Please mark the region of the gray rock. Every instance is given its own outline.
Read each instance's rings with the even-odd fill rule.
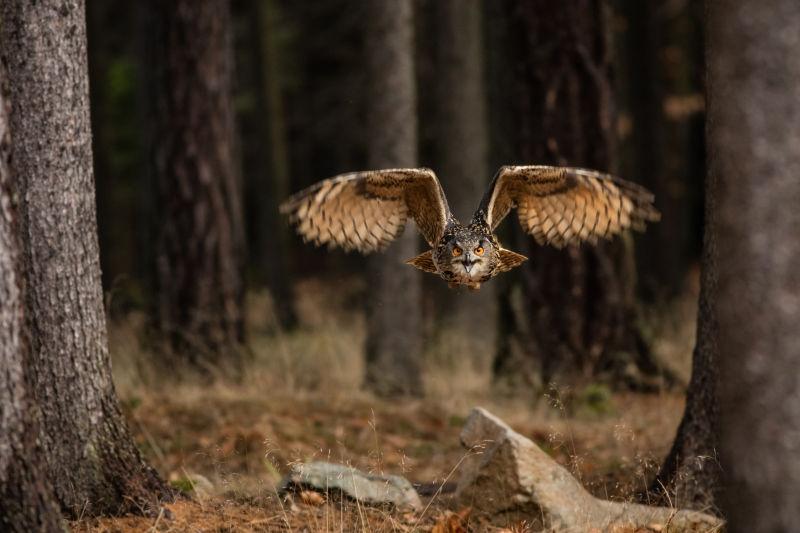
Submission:
[[[601,500],[588,493],[574,477],[530,440],[517,433],[501,420],[482,408],[476,408],[471,413],[461,434],[462,445],[472,452],[464,462],[456,493],[458,499],[478,512],[510,519],[523,519],[560,532],[573,532],[621,530],[647,528],[658,531],[717,531],[722,523],[718,518],[699,512]]]
[[[400,476],[392,475],[383,476],[364,473],[354,468],[338,464],[323,462],[313,462],[294,465],[292,470],[282,482],[279,491],[284,493],[302,489],[310,489],[325,493],[332,490],[337,490],[354,499],[366,504],[376,505],[389,504],[402,509],[421,509],[422,504],[419,496],[409,481]]]

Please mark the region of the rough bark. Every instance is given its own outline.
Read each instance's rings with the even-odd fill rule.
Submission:
[[[602,376],[637,387],[653,386],[651,377],[658,372],[637,328],[634,292],[636,277],[631,240],[623,237],[597,246],[575,247],[562,251],[532,245],[531,239],[513,228],[514,239],[520,248],[528,247],[530,260],[521,271],[522,306],[501,302],[501,307],[521,315],[515,322],[524,325],[522,330],[506,331],[495,362],[497,376],[519,377],[518,368],[529,365],[523,361],[530,357],[536,360],[544,381]],[[610,63],[606,29],[606,5],[600,0],[573,0],[563,2],[535,1],[507,3],[506,46],[515,53],[511,96],[512,128],[517,132],[511,164],[567,164],[614,171],[614,114],[609,73]],[[511,289],[500,293],[510,299]],[[512,346],[525,346],[521,354]],[[513,344],[511,336],[524,339]],[[500,326],[507,329],[510,320]]]
[[[465,223],[469,221],[488,184],[491,174],[488,165],[488,133],[483,48],[482,4],[476,0],[443,0],[426,3],[423,19],[430,59],[420,69],[431,90],[425,123],[419,126],[428,131],[432,151],[431,165],[437,173],[447,195],[450,207],[458,219]],[[435,303],[436,315],[434,320],[441,345],[445,346],[455,362],[465,363],[464,354],[471,354],[472,362],[484,367],[490,364],[497,330],[495,284],[484,285],[478,293],[451,290],[434,277],[425,278],[426,293]]]
[[[32,531],[54,532],[62,531],[59,513],[41,465],[41,450],[36,442],[38,429],[35,406],[31,397],[30,354],[30,341],[24,314],[23,275],[22,271],[15,203],[18,196],[13,186],[9,166],[10,144],[5,77],[0,67],[0,527],[3,531],[25,533]]]
[[[85,7],[82,0],[34,2],[9,0],[2,3],[2,59],[7,68],[11,100],[12,162],[21,200],[20,213],[28,317],[32,341],[31,373],[35,400],[42,414],[40,441],[46,457],[46,474],[53,484],[55,497],[63,509],[72,516],[144,510],[170,493],[156,473],[143,460],[130,435],[120,412],[111,376],[100,277],[90,131],[86,48]]]
[[[708,3],[709,134],[711,170],[719,180],[717,224],[719,278],[718,295],[720,398],[720,453],[723,483],[721,506],[733,532],[794,531],[800,522],[800,437],[800,381],[796,372],[800,363],[800,209],[800,54],[800,5],[792,0],[773,0],[767,3],[750,0],[724,0]]]
[[[366,60],[368,91],[366,100],[367,142],[367,167],[372,168],[414,167],[417,163],[417,126],[415,86],[413,0],[386,1],[366,0],[365,7],[367,55]],[[368,301],[366,355],[366,386],[382,395],[405,394],[420,394],[422,390],[420,367],[421,340],[420,329],[421,280],[418,274],[402,262],[418,253],[418,237],[409,227],[386,252],[368,258]]]
[[[243,233],[240,186],[234,159],[235,132],[230,83],[232,76],[232,33],[229,3],[225,0],[179,0],[171,2],[151,2],[155,31],[154,54],[156,94],[155,168],[159,199],[157,214],[159,219],[157,253],[158,319],[161,332],[166,336],[173,356],[203,369],[235,363],[244,334],[243,315]]]
[[[717,169],[712,169],[706,178],[704,237],[696,342],[692,358],[692,373],[687,392],[685,410],[671,449],[651,487],[651,492],[660,495],[677,506],[701,510],[716,510],[716,501],[719,490],[720,470],[718,457],[719,411],[717,398],[718,376],[717,366],[719,357],[717,311],[717,295],[718,273],[716,238],[715,232],[717,181]]]

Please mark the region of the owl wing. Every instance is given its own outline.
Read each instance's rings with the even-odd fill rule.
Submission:
[[[403,230],[410,215],[427,242],[433,247],[440,238],[450,214],[446,199],[437,177],[429,168],[409,168],[356,172],[337,176],[320,182],[294,195],[281,205],[281,212],[287,215],[299,234],[307,241],[350,250],[354,249],[364,253],[382,250],[392,242]]]
[[[549,244],[559,248],[569,244],[585,241],[596,242],[599,237],[608,238],[629,227],[642,231],[647,221],[657,221],[661,217],[653,205],[653,195],[643,187],[608,174],[580,168],[541,166],[504,166],[496,174],[479,207],[475,217],[482,217],[493,230],[512,209],[516,207],[519,220],[524,230],[533,236],[539,244]]]

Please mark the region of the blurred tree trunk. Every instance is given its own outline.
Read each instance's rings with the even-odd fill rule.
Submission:
[[[84,1],[44,0],[34,3],[23,0],[7,0],[1,4],[2,34],[0,42],[10,88],[11,159],[20,197],[24,199],[20,212],[27,309],[32,341],[31,373],[35,400],[42,414],[42,430],[39,439],[45,453],[47,478],[53,483],[55,498],[72,517],[148,510],[156,500],[171,494],[153,469],[145,464],[129,433],[119,408],[110,370],[100,276],[89,111],[85,15]]]
[[[521,271],[522,302],[514,303],[510,287],[501,293],[501,343],[495,363],[496,376],[519,379],[520,369],[531,365],[523,359],[534,357],[545,382],[577,375],[602,376],[636,387],[653,387],[658,371],[637,328],[634,291],[636,274],[631,238],[626,237],[596,246],[572,247],[562,251],[533,245],[531,239],[514,228],[518,248],[528,247],[530,260]],[[505,14],[507,47],[515,54],[514,77],[510,98],[516,149],[509,164],[567,164],[614,171],[615,155],[614,113],[609,75],[610,65],[606,5],[602,0],[570,0],[565,2],[533,1],[508,1]]]
[[[795,0],[773,0],[765,3],[751,0],[728,0],[707,3],[710,137],[710,165],[719,182],[718,213],[719,284],[718,295],[720,394],[720,452],[723,482],[721,504],[731,532],[795,531],[800,523],[800,379],[800,267],[800,90],[800,6]]]
[[[36,410],[32,398],[30,338],[25,321],[22,265],[19,247],[15,200],[19,195],[13,186],[9,167],[10,145],[5,76],[0,66],[0,369],[0,474],[0,529],[11,533],[37,531],[47,532],[62,531],[59,509],[55,503],[41,464],[41,449],[36,443],[38,430]]]
[[[110,65],[109,42],[108,13],[113,4],[101,0],[86,0],[86,7],[89,72],[91,101],[91,126],[93,134],[93,164],[96,186],[98,229],[100,248],[100,258],[103,286],[106,291],[111,289],[114,278],[125,271],[115,259],[116,249],[112,244],[112,239],[115,216],[113,197],[115,185],[118,186],[110,169],[109,156],[112,149],[104,111],[108,88],[105,75]]]
[[[154,291],[142,286],[152,281],[152,250],[149,224],[152,218],[143,212],[144,203],[152,203],[154,196],[145,172],[147,165],[145,132],[150,121],[145,116],[146,103],[141,84],[146,56],[138,49],[137,28],[142,7],[137,3],[117,3],[104,0],[86,0],[94,168],[97,193],[98,226],[104,291],[110,293],[108,314],[112,317],[132,306],[142,307],[142,297],[150,298]],[[147,26],[148,36],[152,28]]]
[[[703,149],[703,99],[702,2],[663,3],[623,0],[617,2],[624,29],[619,45],[622,53],[615,63],[619,66],[615,90],[622,107],[620,121],[620,172],[639,181],[653,192],[664,222],[653,226],[638,240],[637,255],[640,277],[640,293],[648,300],[663,304],[686,290],[686,277],[702,245],[695,235],[702,210],[702,186],[705,169],[705,155]]]
[[[412,0],[389,2],[367,0],[365,4],[367,92],[367,165],[373,169],[417,166],[417,120],[414,58],[414,17]],[[421,280],[419,274],[402,262],[418,253],[418,236],[411,226],[385,252],[368,258],[368,299],[366,357],[366,387],[381,395],[419,394],[423,392],[420,363],[421,345]]]
[[[705,200],[704,246],[703,251],[696,342],[692,359],[692,374],[688,389],[684,414],[671,449],[650,489],[651,493],[661,495],[661,504],[671,504],[680,508],[688,508],[707,511],[715,509],[719,489],[720,469],[717,455],[719,428],[719,411],[717,397],[718,372],[717,365],[719,351],[718,342],[719,330],[716,310],[718,274],[716,237],[715,233],[717,182],[717,172],[710,171],[707,178]]]
[[[236,169],[234,150],[235,131],[230,87],[233,71],[231,19],[228,0],[177,0],[170,2],[152,2],[156,36],[154,53],[156,94],[155,169],[159,192],[159,233],[157,259],[158,315],[160,330],[167,336],[173,355],[202,369],[228,364],[235,366],[244,336],[243,299],[243,234],[240,185]]]
[[[422,100],[427,100],[426,123],[420,125],[427,133],[432,150],[431,161],[447,194],[451,209],[462,223],[468,223],[489,182],[490,172],[488,165],[488,127],[486,113],[486,94],[484,78],[483,33],[481,3],[477,0],[438,0],[424,4],[422,35],[430,41],[425,43],[430,59],[420,66],[421,75],[426,81],[425,85],[432,88],[430,96],[421,95]],[[497,303],[493,284],[484,285],[479,293],[451,290],[434,277],[425,277],[426,295],[435,302],[436,314],[435,323],[441,345],[446,346],[454,362],[465,364],[464,354],[472,354],[472,362],[484,367],[491,363],[491,356],[495,343],[497,322],[494,318]]]
[[[256,109],[253,117],[258,133],[254,148],[261,160],[258,166],[262,170],[253,180],[251,187],[254,193],[251,199],[255,220],[253,248],[250,256],[258,269],[265,272],[267,283],[274,302],[274,307],[280,327],[291,329],[297,324],[289,263],[289,238],[288,227],[280,217],[278,204],[290,194],[290,176],[289,155],[281,81],[280,53],[277,33],[281,31],[279,6],[272,0],[255,0],[248,2],[249,23],[255,59]]]

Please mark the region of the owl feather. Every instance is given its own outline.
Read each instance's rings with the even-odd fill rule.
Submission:
[[[647,222],[657,221],[661,217],[653,205],[653,195],[642,187],[609,174],[581,168],[530,165],[501,167],[491,182],[469,225],[463,225],[453,217],[441,186],[435,174],[428,168],[387,169],[344,174],[318,183],[294,195],[281,205],[281,209],[304,239],[316,244],[368,253],[383,250],[402,233],[410,217],[432,249],[406,262],[424,271],[438,274],[452,285],[466,285],[472,288],[502,272],[510,270],[526,260],[524,256],[502,248],[493,231],[514,208],[522,228],[541,245],[549,244],[558,248],[586,241],[595,243],[602,238],[609,238],[629,228],[643,231]]]

